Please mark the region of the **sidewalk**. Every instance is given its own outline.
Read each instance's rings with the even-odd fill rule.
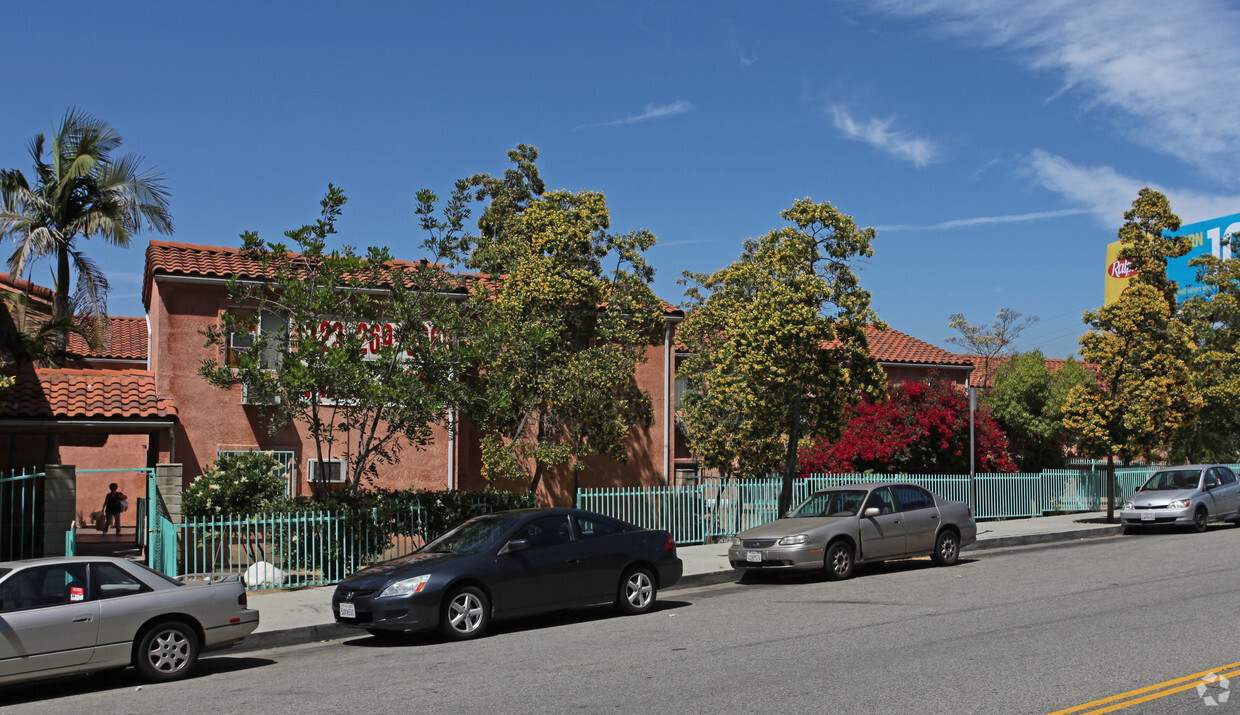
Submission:
[[[330,603],[335,586],[293,590],[252,593],[249,597],[249,606],[260,611],[260,626],[244,641],[231,652],[256,650],[286,645],[361,635],[363,631],[336,625]],[[964,550],[971,551],[1040,544],[1114,535],[1121,532],[1120,524],[1104,524],[1105,512],[1095,512],[978,523],[978,541]],[[727,558],[729,543],[723,543],[680,547],[677,552],[684,565],[683,578],[669,591],[737,581],[739,574],[730,567]]]

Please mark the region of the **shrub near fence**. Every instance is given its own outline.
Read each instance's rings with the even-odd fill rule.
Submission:
[[[702,476],[694,486],[578,490],[576,506],[618,518],[642,527],[669,531],[678,544],[693,544],[731,537],[742,531],[775,520],[781,482],[779,478],[735,479]],[[917,484],[946,499],[971,503],[976,519],[1033,517],[1054,513],[1105,509],[1105,469],[1088,468],[1020,474],[976,474],[971,481],[969,475],[877,474],[817,474],[795,480],[792,505],[799,504],[816,490],[831,486],[882,481],[903,481]],[[1116,468],[1116,509],[1158,468]]]
[[[267,563],[282,571],[278,586],[308,586],[333,584],[365,566],[408,554],[458,523],[478,514],[535,505],[530,495],[491,491],[471,492],[418,492],[386,492],[373,499],[359,499],[349,508],[314,509],[304,504],[296,511],[252,515],[188,518],[177,527],[182,551],[180,574],[199,577],[244,574],[254,564]],[[257,588],[266,585],[255,582],[247,586]]]

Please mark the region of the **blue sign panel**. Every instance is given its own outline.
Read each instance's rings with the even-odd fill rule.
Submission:
[[[1188,265],[1193,258],[1204,255],[1211,255],[1225,259],[1232,257],[1233,246],[1222,246],[1223,239],[1233,234],[1240,234],[1240,212],[1239,213],[1182,226],[1176,235],[1187,235],[1193,238],[1192,248],[1186,255],[1168,260],[1167,277],[1177,282],[1179,286],[1177,301],[1181,302],[1204,291],[1205,287],[1197,282],[1197,268]],[[1233,239],[1240,249],[1240,235]],[[1235,254],[1240,257],[1240,250]]]

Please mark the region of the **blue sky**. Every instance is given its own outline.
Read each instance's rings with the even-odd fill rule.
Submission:
[[[1148,184],[1166,192],[1185,223],[1240,212],[1240,9],[1222,2],[883,0],[876,2],[198,3],[104,3],[12,4],[6,8],[5,110],[0,113],[0,166],[31,171],[25,143],[75,105],[113,124],[125,138],[124,147],[167,174],[178,242],[234,246],[245,229],[273,238],[312,219],[329,180],[349,195],[339,239],[356,246],[387,245],[401,258],[420,257],[412,196],[422,187],[446,196],[457,177],[506,169],[505,152],[520,142],[536,145],[548,187],[605,192],[616,231],[649,228],[660,240],[649,254],[662,298],[681,301],[680,271],[714,271],[737,257],[742,241],[782,226],[778,213],[801,196],[829,202],[880,232],[860,277],[881,317],[896,329],[946,348],[952,312],[986,324],[1002,306],[1041,318],[1018,344],[1063,358],[1077,350],[1081,313],[1102,303],[1105,250],[1139,188]],[[109,272],[113,315],[141,315],[140,284],[144,245],[156,234],[143,234],[129,251],[82,244]],[[31,278],[50,285],[48,265],[40,265]]]

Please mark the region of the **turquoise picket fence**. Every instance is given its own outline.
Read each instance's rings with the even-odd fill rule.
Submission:
[[[43,527],[43,487],[44,473],[33,471],[17,471],[9,473],[0,473],[0,561],[24,559],[42,555],[41,531]]]
[[[779,477],[737,480],[701,476],[694,485],[670,487],[579,489],[575,505],[641,526],[670,532],[678,544],[695,544],[725,538],[778,518]],[[915,483],[946,499],[970,503],[977,520],[1032,517],[1053,513],[1094,511],[1106,508],[1106,470],[1104,464],[1038,473],[957,475],[891,474],[816,474],[794,480],[792,504],[800,504],[814,491],[831,486],[892,480]],[[1156,470],[1157,466],[1115,469],[1116,509]],[[1240,472],[1240,465],[1229,465],[1235,471]]]

